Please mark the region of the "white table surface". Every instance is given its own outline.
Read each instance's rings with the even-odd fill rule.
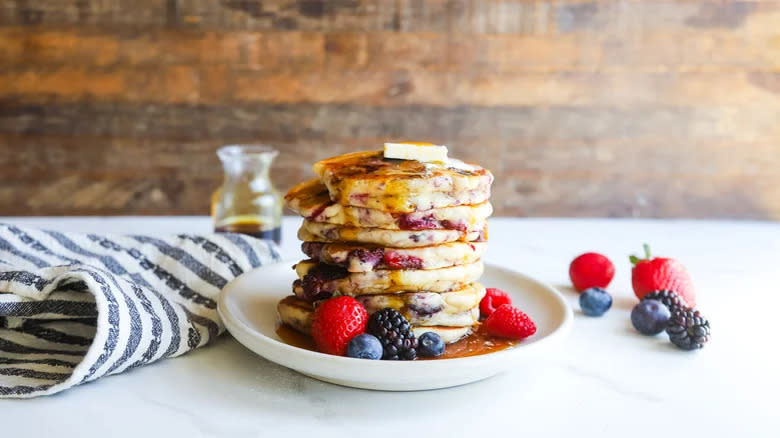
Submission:
[[[26,400],[0,400],[0,428],[5,436],[107,437],[134,436],[238,437],[415,436],[577,436],[628,437],[649,436],[778,436],[780,429],[777,396],[780,392],[778,354],[780,297],[780,223],[717,221],[682,221],[493,218],[486,261],[516,269],[561,288],[575,308],[575,321],[571,335],[560,348],[518,369],[481,382],[449,389],[410,393],[375,392],[345,388],[313,380],[257,357],[226,334],[210,347],[68,390],[55,396]],[[714,340],[703,350],[692,353],[676,350],[662,335],[652,339],[635,334],[628,318],[635,299],[631,290],[628,254],[641,252],[641,243],[648,241],[659,255],[674,256],[686,264],[697,285],[699,308],[710,318]],[[0,218],[3,222],[70,231],[146,233],[209,232],[208,217],[125,217],[121,218]],[[610,289],[615,299],[612,310],[602,319],[582,316],[574,294],[568,287],[568,264],[575,255],[590,250],[602,252],[614,261],[618,270]],[[299,219],[285,218],[282,253],[290,261],[301,257],[295,235]]]

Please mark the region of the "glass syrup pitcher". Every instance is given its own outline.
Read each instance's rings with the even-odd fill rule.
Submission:
[[[235,232],[272,240],[278,244],[281,238],[282,199],[280,194],[274,187],[270,178],[270,170],[272,163],[279,152],[270,147],[262,145],[228,145],[218,149],[217,154],[224,168],[224,183],[213,194],[211,202],[211,212],[216,232]]]

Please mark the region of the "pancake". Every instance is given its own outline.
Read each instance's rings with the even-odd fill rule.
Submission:
[[[377,245],[385,247],[402,248],[423,247],[458,241],[470,242],[475,241],[485,241],[487,237],[486,225],[482,224],[479,230],[464,232],[456,230],[421,230],[417,231],[399,230],[389,230],[377,228],[364,228],[336,225],[305,220],[298,232],[298,238],[303,241],[336,242],[357,242]]]
[[[282,323],[303,334],[307,335],[311,335],[311,323],[314,309],[313,305],[301,299],[294,296],[288,296],[280,301],[277,306],[278,315]],[[434,332],[440,335],[445,343],[449,344],[457,341],[471,333],[471,326],[460,327],[454,326],[413,326],[412,330],[417,338],[426,332]]]
[[[318,180],[314,179],[293,187],[285,196],[286,206],[310,221],[366,228],[378,228],[398,230],[451,229],[462,231],[472,231],[482,227],[493,211],[492,205],[488,202],[472,205],[465,205],[402,213],[392,213],[376,209],[341,205],[331,201],[327,187]]]
[[[302,251],[312,260],[346,267],[349,272],[368,272],[378,269],[437,269],[453,266],[473,263],[479,260],[487,247],[487,242],[452,242],[439,245],[413,248],[387,248],[346,243],[309,242],[302,242]]]
[[[313,170],[328,189],[331,200],[338,204],[377,209],[393,213],[409,213],[419,210],[483,203],[489,199],[493,175],[484,168],[453,159],[444,164],[424,163],[414,160],[385,159],[382,151],[368,151],[347,154],[331,158],[315,163]]]
[[[418,338],[427,332],[434,332],[440,336],[445,344],[452,344],[471,334],[472,332],[472,327],[459,327],[437,326],[422,326],[414,327],[413,325],[412,330],[416,338]]]
[[[293,295],[283,298],[277,305],[277,311],[281,322],[287,325],[297,331],[310,336],[314,306],[312,304]]]
[[[413,292],[448,292],[462,289],[477,280],[483,272],[484,267],[482,262],[431,270],[376,270],[369,272],[351,273],[342,267],[307,260],[298,263],[295,268],[299,278],[293,284],[293,290],[296,295],[311,302],[331,297],[335,293],[352,296]]]
[[[363,295],[356,298],[366,309],[371,314],[384,308],[392,308],[400,312],[413,326],[472,326],[480,317],[479,303],[485,294],[485,288],[477,282],[460,290],[443,293],[421,292],[380,295]]]

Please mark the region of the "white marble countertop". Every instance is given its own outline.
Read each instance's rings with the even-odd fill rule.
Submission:
[[[576,309],[573,331],[562,347],[516,371],[462,387],[414,393],[375,392],[345,388],[313,380],[262,359],[226,335],[208,348],[71,389],[58,395],[30,400],[0,400],[0,417],[4,436],[47,436],[110,437],[133,436],[241,437],[296,436],[420,436],[576,436],[777,436],[780,425],[776,399],[780,389],[777,318],[780,305],[780,223],[720,221],[677,221],[495,218],[491,220],[489,262],[513,268],[561,288]],[[699,308],[710,318],[714,340],[703,350],[689,354],[675,349],[662,335],[652,339],[635,334],[628,317],[635,300],[631,291],[628,254],[641,252],[641,243],[649,242],[658,254],[677,258],[687,265],[697,287]],[[204,232],[211,230],[208,217],[127,217],[119,218],[0,218],[4,222],[70,231],[137,233]],[[618,270],[610,289],[616,301],[611,311],[603,318],[587,318],[579,312],[575,294],[568,287],[568,264],[575,255],[590,250],[602,252],[614,261]],[[282,253],[289,261],[300,258],[295,234],[298,219],[285,218]]]

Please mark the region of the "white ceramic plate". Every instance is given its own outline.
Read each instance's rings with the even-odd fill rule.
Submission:
[[[442,388],[474,382],[517,367],[559,341],[567,334],[573,320],[572,311],[562,295],[550,286],[519,273],[488,264],[480,281],[487,287],[497,287],[509,293],[515,305],[525,311],[537,324],[537,333],[512,348],[484,355],[461,358],[424,361],[374,361],[329,355],[298,348],[282,342],[276,333],[277,321],[276,304],[282,298],[291,294],[291,284],[296,277],[291,267],[294,262],[284,262],[262,267],[241,275],[226,286],[219,299],[218,310],[229,332],[242,344],[264,358],[317,379],[345,386],[377,390],[405,391]]]

